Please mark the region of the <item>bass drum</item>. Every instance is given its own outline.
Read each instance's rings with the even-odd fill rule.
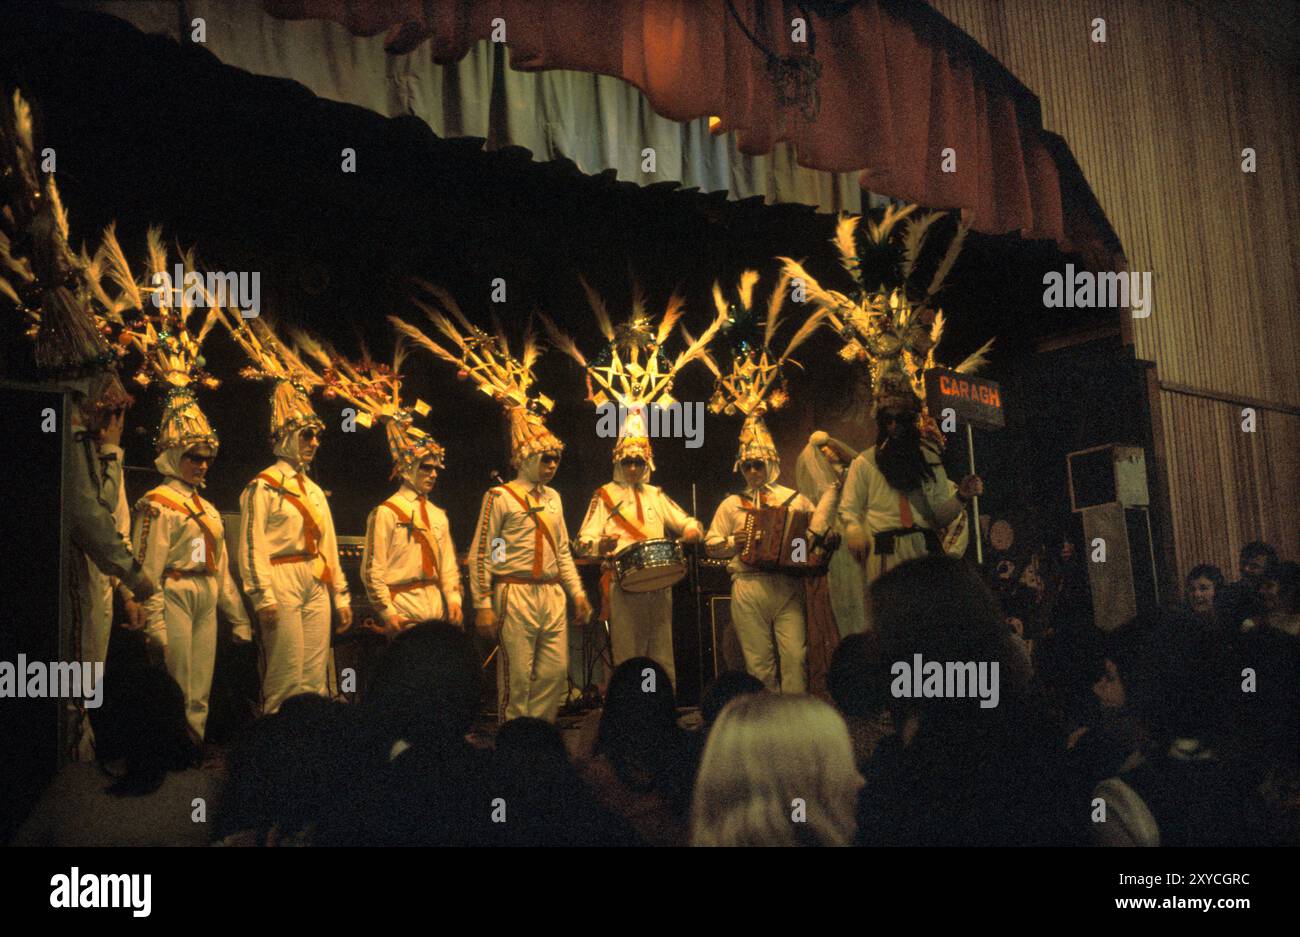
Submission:
[[[649,592],[673,586],[686,575],[686,564],[683,550],[677,542],[665,539],[650,539],[631,544],[613,556],[612,560],[619,585],[626,591],[634,593]]]

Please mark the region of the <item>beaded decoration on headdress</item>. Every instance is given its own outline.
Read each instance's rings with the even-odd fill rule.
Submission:
[[[245,319],[237,309],[223,308],[219,318],[252,363],[240,370],[240,375],[249,380],[273,380],[270,432],[273,443],[298,430],[309,427],[323,429],[324,425],[311,406],[310,393],[322,385],[322,380],[276,334],[265,314]]]
[[[361,361],[354,363],[343,357],[329,344],[319,340],[298,329],[289,332],[296,349],[319,364],[326,399],[342,398],[356,408],[356,423],[368,429],[377,421],[384,425],[395,474],[405,474],[423,461],[431,459],[437,467],[442,467],[445,451],[433,438],[413,424],[415,416],[426,416],[430,409],[427,403],[418,399],[408,407],[401,404],[401,368],[407,353],[406,340],[399,338],[392,365],[374,361],[363,345]]]

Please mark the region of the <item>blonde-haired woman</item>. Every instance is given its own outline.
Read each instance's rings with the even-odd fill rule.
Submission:
[[[855,767],[849,732],[835,709],[813,696],[763,693],[738,697],[725,707],[709,733],[695,787],[692,811],[692,846],[740,846],[849,845],[855,833],[857,795],[863,782]]]

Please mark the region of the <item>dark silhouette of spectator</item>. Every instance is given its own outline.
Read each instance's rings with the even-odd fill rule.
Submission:
[[[603,807],[571,763],[558,729],[546,721],[533,718],[518,718],[504,724],[498,731],[487,786],[493,805],[492,842],[499,845],[520,846],[631,846],[644,845],[630,824]]]
[[[866,783],[860,798],[858,842],[868,845],[1043,845],[1071,843],[1069,786],[1051,722],[1028,695],[1029,670],[994,598],[972,565],[946,556],[930,556],[903,563],[873,583],[869,599],[882,643],[881,664],[889,674],[897,663],[913,664],[918,654],[924,662],[984,664],[989,675],[998,667],[998,701],[989,709],[977,695],[911,698],[891,683],[891,709],[897,734],[883,741],[867,767]]]
[[[1146,697],[1154,738],[1150,757],[1140,765],[1102,782],[1093,794],[1105,804],[1105,821],[1093,823],[1095,840],[1101,845],[1184,846],[1262,845],[1267,841],[1264,805],[1258,793],[1257,778],[1225,753],[1223,746],[1231,726],[1231,698],[1237,682],[1231,657],[1214,634],[1189,628],[1173,632],[1150,661],[1157,690]]]
[[[220,778],[198,769],[198,751],[189,736],[182,690],[166,671],[123,658],[110,664],[105,673],[101,708],[90,711],[96,739],[96,761],[64,765],[11,843],[15,845],[82,846],[113,846],[204,845],[211,841],[219,807]]]
[[[486,786],[490,754],[471,745],[466,738],[481,701],[480,667],[470,637],[450,623],[430,621],[413,626],[396,637],[377,664],[359,710],[357,761],[346,802],[323,831],[322,841],[331,844],[404,845],[474,845],[492,841],[492,798]]]
[[[356,781],[356,735],[352,707],[313,694],[300,694],[285,701],[278,712],[258,719],[240,735],[230,752],[221,828],[223,845],[314,845],[321,827],[333,820],[348,801]]]
[[[1239,567],[1240,579],[1236,582],[1226,586],[1218,593],[1218,620],[1231,632],[1239,631],[1242,624],[1246,619],[1261,615],[1265,609],[1261,593],[1265,573],[1269,567],[1278,564],[1276,549],[1260,540],[1245,544],[1239,555]]]
[[[728,702],[740,695],[761,692],[765,689],[761,681],[744,671],[728,670],[721,673],[709,684],[702,696],[700,708],[705,734]]]
[[[833,656],[827,678],[828,691],[837,710],[846,722],[854,748],[855,763],[861,771],[874,753],[882,738],[892,733],[893,727],[889,714],[890,692],[880,660],[880,640],[878,634],[873,631],[849,635],[842,640]]]
[[[617,667],[611,676],[592,756],[579,763],[579,770],[606,808],[627,819],[649,845],[685,845],[688,841],[691,784],[696,766],[689,736],[677,725],[676,702],[665,670],[648,657],[632,658]]]

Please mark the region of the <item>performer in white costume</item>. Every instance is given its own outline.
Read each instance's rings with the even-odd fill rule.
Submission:
[[[167,669],[184,691],[188,723],[197,741],[204,738],[217,645],[217,608],[234,624],[236,638],[251,640],[251,627],[242,599],[231,577],[220,511],[198,494],[218,450],[218,441],[188,388],[178,388],[168,400],[159,433],[155,465],[166,480],[146,494],[135,506],[133,544],[146,572],[164,585],[144,606],[146,632],[163,650]]]
[[[738,287],[739,304],[728,303],[716,283],[713,298],[720,311],[726,311],[731,327],[726,330],[733,352],[732,371],[725,375],[709,355],[702,356],[717,379],[711,410],[745,415],[734,470],[744,475],[745,492],[728,496],[717,509],[706,536],[706,548],[711,556],[731,558],[728,567],[732,577],[731,615],[749,673],[761,680],[768,689],[789,693],[804,693],[808,684],[805,666],[807,652],[803,584],[796,576],[754,569],[739,558],[746,544],[744,530],[749,516],[762,508],[775,507],[812,512],[815,506],[798,492],[775,483],[780,473],[778,452],[762,415],[783,405],[787,398],[780,371],[793,351],[820,325],[821,313],[810,315],[791,337],[784,352],[777,357],[771,348],[788,282],[783,276],[769,300],[765,321],[755,320],[752,291],[760,275],[746,270]],[[809,528],[812,539],[827,532]]]
[[[469,551],[470,585],[478,632],[497,641],[498,720],[529,716],[554,722],[566,686],[568,665],[566,595],[573,600],[575,619],[584,624],[593,613],[574,566],[560,495],[548,486],[558,468],[564,444],[547,429],[541,415],[553,406],[547,397],[529,397],[533,364],[539,354],[531,333],[526,337],[522,363],[513,358],[500,335],[490,336],[470,324],[448,293],[433,286],[427,289],[447,313],[418,301],[440,332],[455,344],[456,354],[398,318],[389,317],[399,332],[459,370],[505,407],[510,432],[511,460],[517,475],[508,483],[491,488],[484,496]]]
[[[444,448],[414,425],[414,417],[428,414],[429,406],[419,399],[410,408],[401,406],[401,369],[406,356],[406,341],[400,337],[392,366],[373,361],[367,352],[358,364],[346,360],[329,345],[296,330],[293,335],[297,349],[321,364],[326,398],[342,398],[353,405],[356,423],[369,428],[377,421],[383,424],[393,463],[392,477],[401,478],[400,488],[368,514],[360,573],[371,603],[383,620],[385,635],[394,636],[417,622],[442,619],[459,626],[463,624],[460,571],[446,513],[429,499],[444,461]]]
[[[245,321],[236,310],[227,310],[224,319],[231,333],[255,364],[244,375],[273,379],[271,438],[277,461],[251,481],[242,493],[238,561],[243,588],[255,608],[265,659],[262,688],[264,713],[276,713],[286,698],[300,693],[327,694],[330,653],[330,617],[332,600],[340,632],[349,628],[352,621],[348,586],[340,565],[332,515],[323,491],[306,473],[318,450],[324,427],[306,395],[320,380],[277,338],[263,316]]]
[[[239,593],[231,577],[220,511],[199,495],[218,450],[219,440],[195,399],[195,385],[216,388],[218,381],[202,372],[201,344],[221,313],[210,303],[197,334],[191,334],[186,323],[195,310],[191,295],[182,293],[178,308],[164,289],[145,302],[146,316],[133,338],[145,361],[136,380],[165,387],[167,396],[155,444],[155,467],[165,479],[136,503],[132,535],[133,549],[146,572],[163,586],[144,606],[144,626],[152,644],[161,649],[168,671],[183,691],[190,730],[197,742],[204,740],[217,647],[217,608],[233,623],[237,639],[251,640],[251,626]],[[162,273],[167,261],[158,230],[150,231],[150,269]],[[186,256],[185,267],[193,266]]]
[[[955,484],[949,480],[939,459],[946,439],[924,407],[925,371],[936,366],[935,351],[944,331],[944,317],[934,300],[960,252],[966,229],[960,222],[926,285],[913,279],[930,231],[943,214],[913,216],[918,206],[889,206],[878,222],[842,215],[833,241],[845,269],[858,279],[860,287],[854,298],[824,288],[795,261],[783,257],[785,273],[802,281],[808,299],[827,313],[828,322],[844,342],[842,357],[869,366],[877,431],[876,445],[858,455],[849,467],[839,508],[845,544],[865,567],[867,585],[901,561],[931,553],[963,554],[969,538],[963,505],[982,490],[982,480],[972,475]],[[984,364],[991,340],[955,368],[962,373],[972,372]]]
[[[683,313],[683,300],[674,294],[656,324],[647,313],[639,288],[634,290],[633,308],[626,322],[615,329],[602,299],[583,279],[582,283],[608,346],[590,362],[571,339],[544,316],[543,321],[555,346],[573,358],[587,373],[588,397],[601,412],[601,420],[618,429],[613,454],[613,479],[594,493],[578,537],[579,554],[609,558],[639,541],[678,538],[689,544],[703,540],[703,526],[648,480],[655,467],[648,422],[668,418],[675,402],[671,395],[674,378],[686,364],[700,356],[725,319],[722,312],[704,334],[670,362],[663,348]],[[628,591],[617,581],[612,563],[607,560],[602,575],[602,618],[609,622],[613,665],[634,657],[648,656],[664,667],[675,686],[671,586],[645,592]]]

